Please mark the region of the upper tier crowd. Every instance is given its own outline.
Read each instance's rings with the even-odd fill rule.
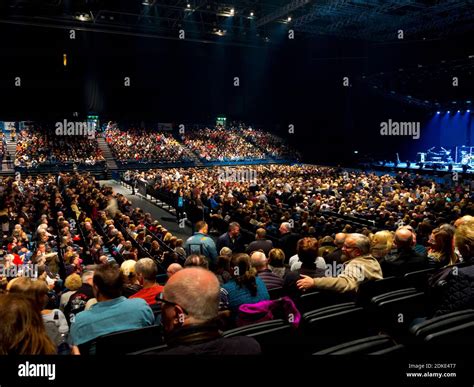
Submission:
[[[58,136],[52,131],[43,130],[42,128],[34,128],[36,129],[22,130],[17,137],[16,155],[14,165],[20,167],[34,168],[43,164],[53,164],[73,163],[85,165],[95,165],[96,163],[106,161],[95,138],[89,138],[85,136]]]

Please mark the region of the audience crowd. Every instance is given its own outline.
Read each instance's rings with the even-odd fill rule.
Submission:
[[[70,136],[58,136],[52,131],[47,131],[41,128],[36,129],[22,130],[17,138],[16,153],[14,165],[20,167],[34,168],[43,164],[60,164],[68,162],[85,165],[95,165],[96,163],[106,161],[95,138],[91,139],[84,135]]]
[[[446,286],[431,299],[429,318],[474,306],[474,296],[458,297],[461,289],[473,284],[474,221],[471,194],[463,184],[447,187],[421,176],[402,173],[392,176],[305,165],[252,167],[257,179],[231,179],[232,171],[223,174],[220,168],[177,168],[133,173],[135,177],[147,181],[153,192],[169,199],[174,207],[184,202],[184,210],[180,215],[192,221],[195,233],[184,241],[174,236],[156,220],[107,185],[101,185],[89,174],[64,174],[23,178],[16,181],[7,177],[0,184],[0,219],[3,234],[0,306],[0,354],[94,354],[94,341],[103,335],[124,330],[161,326],[166,344],[165,354],[260,354],[259,342],[247,337],[224,338],[221,331],[249,323],[250,304],[260,311],[269,306],[272,292],[279,290],[290,308],[300,307],[301,295],[314,290],[356,295],[363,283],[432,267],[442,273]],[[30,328],[26,335],[19,331],[17,321],[27,321]]]

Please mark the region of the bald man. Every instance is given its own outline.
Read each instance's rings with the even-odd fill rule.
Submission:
[[[183,269],[183,268],[180,264],[176,263],[173,263],[168,266],[167,271],[168,278],[169,278],[179,271]]]
[[[212,272],[200,267],[183,268],[168,279],[161,298],[162,322],[165,333],[165,339],[169,349],[159,353],[169,355],[252,355],[261,353],[260,346],[257,341],[249,337],[241,337],[223,338],[217,323],[220,295],[220,285],[218,279]]]
[[[283,287],[284,282],[282,278],[272,272],[268,267],[268,260],[263,252],[256,251],[252,254],[251,259],[251,266],[256,269],[259,277],[261,278],[268,290]]]
[[[328,254],[324,258],[325,262],[330,265],[334,262],[337,264],[342,263],[343,260],[342,255],[342,248],[344,244],[344,242],[346,238],[346,234],[344,233],[337,233],[335,236],[334,243],[336,247],[336,249],[332,252]]]
[[[426,269],[428,268],[428,260],[426,256],[415,251],[416,237],[408,227],[400,227],[395,234],[394,244],[398,252],[394,256],[382,261],[381,262],[382,271],[385,278],[392,276],[402,276],[406,273]]]

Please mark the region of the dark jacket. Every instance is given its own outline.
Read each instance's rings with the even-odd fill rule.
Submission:
[[[435,317],[457,311],[474,308],[474,265],[460,268],[445,268],[450,271],[443,282],[438,284],[438,289],[435,290],[436,298],[432,300],[433,306],[432,316]]]
[[[244,252],[244,247],[242,242],[242,238],[239,234],[236,238],[232,240],[228,232],[227,232],[218,237],[216,245],[218,255],[223,247],[227,247],[231,249],[233,253],[240,253]]]
[[[250,254],[255,251],[262,250],[268,258],[269,251],[273,248],[273,243],[271,240],[257,239],[249,244],[246,250],[246,253]]]
[[[341,263],[342,249],[340,248],[336,248],[335,250],[324,257],[324,259],[327,264],[332,264],[334,261],[336,264]]]
[[[154,353],[148,353],[146,354],[175,355],[257,355],[261,353],[261,349],[259,343],[254,339],[246,336],[227,338],[223,337],[216,324],[204,324],[200,325],[195,325],[187,326],[173,330],[171,333],[165,336],[165,340],[169,348],[167,350]]]
[[[428,260],[425,256],[418,253],[412,248],[408,249],[398,250],[398,254],[393,257],[388,257],[384,260],[380,262],[384,278],[392,276],[402,276],[407,273],[425,269],[429,269]]]
[[[306,275],[312,278],[323,277],[325,276],[325,270],[317,268],[315,264],[311,267],[302,267],[295,271],[290,271],[284,278],[284,283],[283,287],[285,292],[288,296],[294,300],[298,300],[302,293],[298,288],[296,284],[298,280],[302,278],[301,275]]]
[[[278,247],[284,251],[285,255],[285,263],[288,263],[289,259],[294,255],[296,254],[296,247],[297,243],[300,238],[301,237],[297,234],[290,232],[291,233],[287,233],[280,238],[278,242]]]

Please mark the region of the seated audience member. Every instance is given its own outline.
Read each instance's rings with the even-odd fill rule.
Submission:
[[[299,297],[301,293],[296,284],[303,274],[304,275],[313,278],[324,277],[326,273],[326,266],[324,269],[317,266],[316,261],[318,253],[318,243],[316,238],[302,238],[298,243],[298,255],[301,265],[297,270],[288,272],[284,279],[284,287],[287,293],[291,298],[295,299]]]
[[[158,284],[156,281],[156,277],[158,273],[157,267],[151,258],[143,258],[137,261],[135,268],[139,283],[143,288],[128,298],[141,298],[145,300],[149,304],[147,305],[152,305],[156,303],[156,298],[163,290],[163,286]]]
[[[432,315],[435,317],[457,311],[474,308],[474,223],[460,223],[455,232],[454,239],[454,244],[462,256],[464,262],[468,265],[463,267],[454,267],[450,269],[448,274],[445,279],[438,298],[433,301],[434,305]]]
[[[207,269],[209,269],[209,262],[206,256],[202,255],[193,254],[189,256],[188,256],[184,263],[184,267],[201,267]]]
[[[230,264],[231,256],[221,255],[218,258],[215,273],[221,285],[229,281],[232,277],[230,273]]]
[[[233,253],[231,249],[227,247],[223,247],[219,252],[219,255],[222,256],[226,256],[230,258],[231,257]]]
[[[379,231],[374,234],[371,239],[371,255],[375,257],[379,262],[383,262],[391,251],[394,245],[394,238],[391,232],[387,231]]]
[[[334,241],[334,239],[330,236],[324,236],[319,242],[318,240],[319,247],[318,252],[318,256],[324,258],[335,250]]]
[[[285,260],[285,256],[283,250],[276,248],[272,248],[274,249],[271,249],[268,255],[268,261],[270,270],[275,274],[282,278],[288,273],[289,269],[287,269],[284,265]]]
[[[246,254],[251,254],[255,251],[262,250],[266,257],[268,255],[270,251],[273,247],[273,242],[270,240],[266,239],[266,230],[263,228],[258,228],[256,231],[255,240],[249,244],[246,250]]]
[[[319,250],[318,246],[318,242],[316,238],[308,238],[312,240],[307,242],[308,236],[307,238],[303,238],[298,241],[297,246],[297,254],[289,259],[290,271],[296,271],[301,268],[302,262],[299,256],[299,252],[301,247],[306,244],[310,244],[316,248],[316,255],[317,255]],[[317,268],[324,270],[326,269],[326,263],[324,259],[320,256],[315,256],[315,263]]]
[[[313,278],[305,275],[301,275],[303,278],[297,281],[297,285],[300,290],[307,290],[313,288],[325,290],[330,290],[341,293],[348,292],[357,292],[359,285],[364,282],[383,278],[380,265],[376,259],[370,255],[370,242],[369,238],[361,234],[354,233],[347,235],[343,247],[343,253],[346,259],[342,273],[334,277]],[[332,273],[333,275],[338,273]]]
[[[251,265],[257,272],[258,277],[264,282],[267,289],[268,290],[282,287],[284,282],[282,278],[272,272],[268,267],[268,260],[263,252],[255,251],[251,256]]]
[[[452,250],[453,237],[449,231],[445,229],[438,228],[433,230],[428,241],[429,246],[428,253],[428,261],[430,266],[438,268],[443,267],[448,265],[452,265],[456,263],[458,259],[453,249]]]
[[[183,268],[180,264],[176,263],[173,263],[169,265],[167,269],[167,274],[168,278],[169,278],[175,274],[179,271],[183,269]]]
[[[219,282],[213,272],[197,267],[183,269],[171,277],[165,287],[161,297],[162,321],[165,332],[165,340],[169,349],[157,354],[172,355],[247,355],[258,354],[262,351],[257,341],[253,338],[243,337],[223,338],[217,323],[220,292]]]
[[[92,285],[92,281],[94,272],[90,270],[85,270],[81,278],[82,284],[79,289],[69,296],[69,299],[67,303],[64,308],[64,313],[69,323],[73,322],[76,315],[81,312],[85,310],[87,303],[92,299],[94,299],[94,294]]]
[[[292,232],[292,228],[290,222],[283,222],[280,226],[279,231],[281,235],[280,239],[278,241],[278,247],[284,251],[286,259],[288,259],[293,256],[296,252],[296,248],[298,240],[300,239],[298,234]]]
[[[20,294],[0,294],[0,355],[50,355],[56,353],[56,347],[47,334],[43,320],[40,311],[36,308],[32,299]]]
[[[143,288],[141,284],[139,283],[138,278],[136,272],[136,260],[128,259],[121,264],[120,268],[122,273],[124,277],[124,283],[123,296],[128,298]]]
[[[243,304],[249,304],[270,299],[269,297],[268,291],[262,279],[257,276],[256,270],[250,267],[250,259],[248,255],[241,253],[232,257],[230,265],[232,279],[222,286],[228,293],[229,308],[232,314],[232,317],[236,317],[239,306]]]
[[[394,256],[387,256],[381,263],[382,270],[385,277],[396,276],[402,276],[406,273],[421,270],[428,268],[428,262],[426,257],[418,253],[414,249],[415,243],[416,243],[412,232],[408,228],[402,227],[395,232],[394,247],[396,247],[396,252]]]
[[[221,235],[217,240],[216,247],[217,251],[219,251],[224,247],[228,247],[234,253],[240,253],[244,251],[244,247],[242,242],[242,238],[240,234],[240,227],[239,223],[235,222],[230,222],[228,232]]]
[[[61,294],[59,308],[63,311],[71,296],[73,294],[82,286],[82,284],[81,275],[75,273],[68,276],[65,281],[65,287],[68,290]]]
[[[346,233],[336,233],[334,241],[335,249],[324,257],[326,264],[332,264],[334,261],[337,265],[343,261],[342,254],[342,249],[346,237]]]
[[[149,326],[154,323],[154,319],[153,312],[143,299],[138,298],[134,299],[126,299],[122,294],[124,281],[122,272],[118,266],[107,264],[96,267],[93,278],[93,286],[95,297],[98,302],[89,310],[79,313],[76,317],[74,322],[71,326],[71,339],[73,346],[73,354],[80,354],[79,345],[84,344],[106,334],[119,331]]]
[[[66,342],[66,336],[70,330],[63,312],[57,309],[47,309],[46,307],[49,301],[48,292],[49,294],[49,288],[45,281],[39,279],[34,281],[27,277],[16,277],[15,279],[11,280],[7,287],[10,294],[21,294],[31,299],[34,303],[34,305],[41,313],[46,330],[49,337],[58,349],[61,344]]]

